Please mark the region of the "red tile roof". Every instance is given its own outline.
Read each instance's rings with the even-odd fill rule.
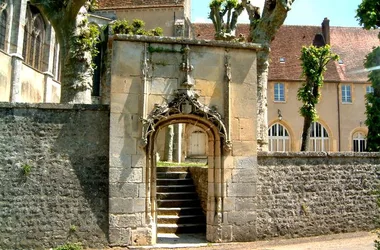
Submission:
[[[340,66],[337,62],[337,69],[340,76],[340,81],[366,81],[368,73],[364,71],[363,61],[364,61],[366,55],[371,51],[374,46],[378,46],[380,45],[378,37],[379,31],[375,30],[368,31],[361,28],[345,27],[331,27],[330,29],[332,50],[339,55],[343,63]]]
[[[364,70],[363,63],[364,58],[373,47],[379,45],[378,31],[366,31],[361,28],[345,27],[330,27],[330,37],[332,50],[340,56],[344,64],[340,65],[337,61],[329,63],[325,76],[325,81],[367,81],[367,74]],[[269,76],[269,80],[300,80],[302,71],[299,60],[302,46],[307,46],[312,45],[315,35],[322,32],[321,26],[296,26],[284,25],[279,30],[271,45]],[[212,24],[198,23],[193,25],[194,37],[197,39],[214,39],[214,29]],[[249,24],[239,24],[236,34],[243,34],[248,38],[249,30]],[[284,58],[285,62],[281,63],[279,58]]]
[[[128,8],[144,8],[161,7],[182,6],[184,5],[184,0],[99,0],[99,9],[107,9]]]

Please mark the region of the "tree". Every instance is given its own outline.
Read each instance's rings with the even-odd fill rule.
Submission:
[[[248,13],[250,21],[250,35],[248,41],[256,43],[263,44],[265,48],[257,53],[257,99],[258,104],[257,109],[257,138],[258,150],[263,151],[267,151],[268,147],[268,136],[267,132],[268,128],[267,113],[267,85],[268,77],[269,57],[270,45],[278,30],[284,22],[287,16],[287,14],[295,0],[265,0],[262,16],[260,16],[260,10],[258,7],[254,6],[247,0],[241,0],[241,5]],[[214,0],[210,3],[210,7],[215,2],[224,2],[224,0]],[[218,13],[224,14],[224,11]]]
[[[91,103],[91,95],[93,70],[91,50],[94,52],[98,34],[96,29],[90,29],[87,18],[87,9],[97,3],[96,0],[32,0],[30,2],[36,6],[49,21],[54,29],[60,48],[61,80],[61,103]]]
[[[366,109],[366,113],[367,117],[365,123],[368,127],[367,142],[367,151],[380,151],[380,89],[380,72],[376,67],[380,65],[380,47],[375,47],[366,57],[364,65],[370,72],[368,76],[374,90],[374,92],[367,95]],[[378,29],[380,26],[380,2],[375,0],[363,0],[361,4],[358,6],[357,13],[356,17],[360,24],[366,29]]]
[[[320,96],[320,90],[323,86],[324,74],[327,64],[332,60],[338,60],[338,55],[332,53],[329,44],[322,47],[317,47],[313,46],[303,47],[301,51],[301,64],[303,72],[302,74],[305,78],[305,81],[299,89],[297,94],[298,100],[302,101],[303,105],[300,109],[300,113],[304,118],[302,137],[301,151],[308,151],[309,145],[311,126],[312,122],[318,119],[316,108],[316,104],[318,104]]]
[[[212,0],[209,5],[210,11],[209,17],[212,21],[215,29],[215,40],[231,40],[235,38],[235,33],[237,22],[238,17],[244,9],[243,5],[238,3],[238,0]],[[225,24],[223,18],[223,17],[227,14],[227,20]]]
[[[373,93],[368,93],[366,96],[366,115],[367,117],[365,123],[368,127],[367,142],[367,146],[366,150],[372,152],[380,152],[380,70],[371,70],[368,76],[374,90]],[[375,47],[373,51],[366,56],[365,65],[366,68],[369,69],[380,66],[380,47]]]

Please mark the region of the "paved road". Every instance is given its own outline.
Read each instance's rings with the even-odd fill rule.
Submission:
[[[169,244],[160,244],[153,247],[125,247],[123,248],[119,247],[103,249],[106,250],[116,250],[139,249],[168,250],[176,249],[185,250],[374,250],[374,241],[377,237],[376,233],[366,232],[358,232],[354,233],[339,234],[323,236],[292,239],[274,239],[266,241],[261,241],[241,243],[236,243],[212,244],[203,242],[199,243],[200,241],[195,237],[188,239],[183,239],[176,242],[172,242]]]
[[[362,232],[358,232],[356,233],[351,233],[323,236],[303,238],[293,239],[278,239],[267,241],[262,241],[242,243],[212,244],[204,245],[197,245],[199,246],[180,248],[183,250],[214,250],[218,249],[251,250],[374,250],[374,241],[377,237],[376,233]],[[169,248],[162,246],[158,248],[154,247],[149,249],[161,249],[159,250],[177,248],[181,245],[174,244]]]

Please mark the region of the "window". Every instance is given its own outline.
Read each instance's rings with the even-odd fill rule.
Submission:
[[[282,83],[275,83],[274,88],[274,101],[280,102],[284,102],[285,100],[285,91],[284,84]]]
[[[353,151],[356,152],[364,152],[366,148],[366,143],[367,141],[365,136],[364,133],[360,132],[355,132],[353,136]]]
[[[310,142],[309,147],[310,151],[329,151],[329,136],[326,130],[321,124],[317,122],[313,122],[311,126],[310,138]]]
[[[343,85],[341,86],[342,94],[342,103],[350,103],[352,102],[351,91],[351,86],[349,85]]]
[[[26,22],[24,31],[23,52],[24,62],[37,69],[41,70],[42,65],[43,51],[43,45],[45,29],[45,24],[41,15],[37,8],[33,6],[28,6],[26,17]]]
[[[371,86],[366,86],[366,94],[373,93],[374,91],[373,87]]]
[[[290,137],[288,132],[285,127],[278,123],[275,123],[270,127],[268,131],[269,147],[269,151],[290,151]]]
[[[0,49],[5,50],[6,38],[6,30],[7,18],[7,14],[6,10],[3,10],[0,14]]]

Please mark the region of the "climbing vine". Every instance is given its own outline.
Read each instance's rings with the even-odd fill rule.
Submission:
[[[79,30],[77,35],[73,36],[72,41],[73,44],[72,49],[72,55],[79,59],[83,58],[83,53],[88,52],[90,52],[92,58],[96,57],[96,56],[99,52],[96,45],[100,42],[100,31],[98,27],[94,24],[88,24],[88,20],[84,19],[80,25],[78,25]],[[92,62],[91,65],[93,69],[95,66]]]
[[[311,123],[319,118],[318,117],[316,107],[320,98],[320,89],[323,85],[324,75],[328,63],[332,60],[337,60],[339,59],[338,55],[332,53],[329,44],[322,47],[311,46],[302,48],[301,53],[301,57],[302,75],[305,77],[305,81],[299,89],[297,95],[298,100],[302,102],[303,104],[300,109],[300,113],[304,118],[304,125],[303,129],[301,151],[307,151],[309,143]]]

